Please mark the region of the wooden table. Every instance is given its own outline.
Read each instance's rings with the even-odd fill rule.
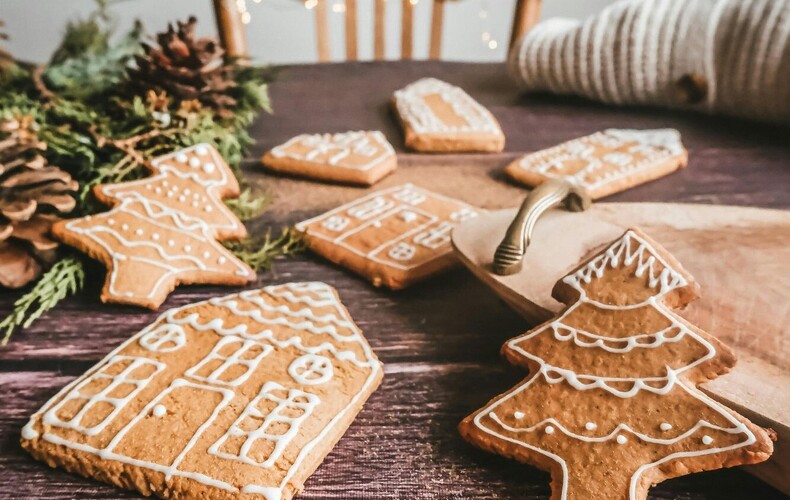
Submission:
[[[680,130],[691,155],[689,168],[664,179],[609,198],[614,201],[666,201],[790,208],[790,149],[787,129],[722,118],[652,109],[617,109],[566,97],[520,97],[501,65],[422,62],[317,65],[283,68],[271,88],[275,115],[262,117],[250,130],[257,142],[245,167],[250,181],[275,195],[271,212],[249,224],[252,233],[295,222],[367,192],[363,189],[324,185],[261,174],[256,160],[266,149],[298,133],[343,131],[350,129],[381,129],[402,153],[402,137],[386,104],[392,91],[422,76],[434,76],[461,86],[490,108],[501,122],[507,136],[507,152],[498,155],[451,157],[401,154],[399,171],[382,185],[411,181],[489,208],[518,205],[525,191],[504,181],[502,166],[519,152],[541,148],[608,127],[673,127]],[[362,280],[309,254],[278,263],[272,272],[262,273],[253,287],[292,281],[321,280],[334,286],[385,365],[385,380],[341,441],[310,480],[302,498],[548,498],[548,474],[475,449],[461,440],[455,427],[463,417],[525,376],[498,357],[500,344],[530,327],[462,268],[398,294],[375,289]],[[83,295],[67,301],[24,333],[17,333],[0,353],[0,498],[132,498],[136,495],[55,470],[31,459],[18,445],[20,429],[33,411],[127,337],[153,320],[158,313],[127,307],[100,305],[97,298],[103,275],[97,271]],[[781,494],[739,469],[702,473],[665,482],[651,490],[651,499],[785,498]],[[232,292],[224,287],[183,287],[171,296],[161,310]],[[0,314],[9,311],[16,294],[0,293]]]

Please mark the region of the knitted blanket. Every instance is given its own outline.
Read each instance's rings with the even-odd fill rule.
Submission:
[[[580,95],[612,104],[652,104],[703,110],[758,119],[790,123],[790,0],[623,0],[611,5],[597,15],[582,21],[557,18],[540,23],[521,38],[512,48],[509,59],[511,74],[528,90]]]

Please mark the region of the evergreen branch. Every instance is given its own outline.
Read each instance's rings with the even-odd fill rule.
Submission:
[[[246,187],[237,198],[227,199],[225,203],[241,221],[246,221],[255,218],[263,214],[268,208],[271,202],[271,197],[264,195],[258,196],[253,194],[252,189]]]
[[[80,291],[84,284],[84,274],[83,262],[75,257],[70,256],[60,260],[42,276],[32,289],[15,302],[11,313],[0,322],[0,332],[2,332],[2,339],[0,345],[6,345],[12,334],[17,328],[27,328],[37,319],[67,297]]]
[[[275,259],[294,255],[302,251],[306,246],[302,235],[293,228],[282,228],[280,235],[274,239],[271,234],[271,230],[267,230],[266,234],[261,237],[253,237],[240,241],[223,242],[225,246],[230,250],[241,260],[257,271],[270,269]]]

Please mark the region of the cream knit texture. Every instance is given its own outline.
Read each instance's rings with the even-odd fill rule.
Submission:
[[[613,104],[652,104],[696,109],[757,119],[790,123],[790,0],[622,0],[584,21],[555,18],[540,23],[522,37],[511,49],[509,64],[512,75],[529,91],[548,91],[561,94],[576,94]],[[708,88],[702,102],[688,105],[678,99],[678,82],[687,75],[703,76]]]

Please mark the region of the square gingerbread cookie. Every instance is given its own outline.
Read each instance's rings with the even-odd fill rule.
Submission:
[[[66,387],[32,416],[22,433],[22,446],[38,459],[68,471],[161,498],[189,498],[287,500],[303,489],[304,483],[340,439],[382,378],[382,366],[332,288],[320,282],[278,285],[217,298],[168,311]]]
[[[523,156],[506,167],[506,173],[517,182],[533,187],[549,179],[564,179],[583,189],[594,199],[600,198],[664,176],[686,166],[689,158],[677,130],[669,129],[641,130],[620,129],[608,129],[591,135],[571,140],[550,148]]]
[[[375,286],[383,286],[393,289],[401,289],[451,267],[456,261],[451,249],[451,232],[458,223],[478,215],[480,210],[460,201],[408,184],[375,192],[309,220],[297,224],[296,228],[305,235],[308,246],[318,254],[371,280]]]
[[[455,152],[499,152],[504,149],[505,137],[498,122],[491,112],[481,105],[462,89],[434,78],[423,78],[395,92],[393,98],[393,104],[404,129],[406,146],[417,151],[450,153]]]
[[[297,136],[267,152],[262,159],[264,167],[273,171],[321,180],[363,185],[372,185],[391,173],[397,168],[397,159],[394,150],[381,131],[354,131],[334,134],[305,134]]]

